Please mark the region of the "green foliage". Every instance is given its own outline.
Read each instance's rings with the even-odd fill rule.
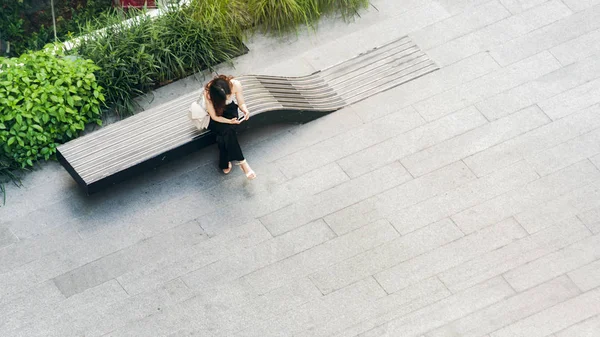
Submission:
[[[226,32],[231,35],[236,36],[241,40],[245,33],[245,29],[249,28],[255,23],[249,12],[246,0],[193,0],[190,7],[190,11],[192,18],[208,29]]]
[[[2,201],[0,204],[4,205],[6,201],[6,193],[5,184],[12,181],[15,185],[19,187],[21,186],[21,182],[16,172],[18,168],[13,165],[7,156],[0,154],[0,193]]]
[[[107,104],[119,114],[130,114],[135,108],[133,100],[135,96],[142,94],[167,82],[178,79],[228,60],[241,49],[241,41],[235,30],[221,30],[216,26],[205,26],[206,21],[193,19],[194,7],[172,7],[161,16],[154,18],[142,15],[142,11],[135,10],[123,11],[106,14],[95,22],[89,24],[85,29],[91,33],[72,51],[85,58],[93,60],[100,68],[96,73],[100,85],[106,89]],[[127,24],[122,20],[134,20],[132,24]],[[108,27],[102,30],[94,30],[99,27]],[[218,19],[213,18],[215,25]]]
[[[24,22],[23,14],[28,7],[28,5],[21,0],[0,0],[0,40],[7,41],[25,41]],[[11,46],[12,52],[16,51],[20,48],[17,42],[13,42]]]
[[[339,14],[346,20],[358,15],[359,10],[368,7],[369,0],[247,0],[248,11],[253,19],[255,27],[269,33],[280,34],[296,30],[299,25],[314,26],[319,19],[324,15]]]
[[[283,33],[295,29],[298,25],[305,24],[310,25],[319,14],[316,0],[248,0],[248,10],[255,21],[263,30],[278,33]]]
[[[361,9],[367,8],[369,4],[369,0],[317,0],[321,12],[325,14],[340,14],[344,20],[348,20],[352,18],[357,15]]]
[[[39,50],[49,43],[54,42],[54,36],[51,9],[49,0],[42,3],[38,0],[0,0],[0,39],[10,42],[10,56],[17,56],[28,50]],[[79,26],[103,13],[112,10],[112,0],[54,0],[56,18],[57,38],[61,40],[69,39],[73,36],[80,35]]]
[[[67,141],[77,136],[87,123],[92,122],[100,123],[100,105],[104,99],[102,88],[97,85],[94,73],[98,68],[91,61],[64,57],[61,53],[49,49],[24,54],[17,58],[0,58],[0,145],[0,158],[5,158],[4,173],[10,168],[18,167],[23,168],[30,167],[39,159],[50,159],[55,153],[57,144]]]

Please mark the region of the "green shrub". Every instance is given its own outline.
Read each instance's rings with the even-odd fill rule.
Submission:
[[[86,30],[90,33],[72,52],[95,62],[100,68],[96,73],[100,85],[106,89],[106,102],[117,114],[130,114],[135,108],[133,99],[137,96],[170,81],[179,79],[228,60],[242,48],[240,37],[232,30],[220,30],[214,27],[207,27],[203,21],[193,19],[193,7],[172,7],[161,16],[153,18],[142,15],[143,11],[132,10],[107,14],[87,26]],[[135,23],[128,26],[122,21],[126,19],[134,19]],[[99,27],[108,27],[103,30],[95,30]]]
[[[11,168],[18,167],[24,168],[32,166],[39,159],[50,159],[55,153],[57,144],[65,142],[77,136],[87,123],[92,122],[100,123],[100,105],[104,99],[102,88],[97,85],[93,72],[99,69],[90,60],[64,58],[62,53],[45,50],[23,54],[18,58],[0,58],[0,145],[0,157],[8,161],[2,166]]]

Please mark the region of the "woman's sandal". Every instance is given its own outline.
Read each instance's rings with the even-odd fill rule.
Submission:
[[[225,174],[229,174],[231,172],[232,166],[231,162],[228,163],[228,167],[227,169],[223,169],[223,173]]]
[[[255,173],[250,167],[247,163],[245,159],[244,161],[238,163],[238,164],[243,172],[244,172],[248,180],[252,180],[256,178],[256,174]],[[248,171],[244,170],[243,166],[245,163],[249,170]]]

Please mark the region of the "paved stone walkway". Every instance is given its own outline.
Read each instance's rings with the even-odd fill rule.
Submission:
[[[24,189],[9,188],[8,205],[0,208],[0,336],[241,336],[558,337],[600,337],[600,19],[600,0],[371,0],[374,6],[351,25],[332,20],[323,21],[316,33],[304,33],[285,41],[257,36],[248,44],[252,52],[238,59],[234,70],[223,67],[222,72],[300,75],[327,66],[407,34],[442,67],[439,71],[303,126],[273,126],[241,136],[244,149],[259,178],[248,183],[238,169],[226,177],[217,172],[215,148],[207,149],[91,197],[83,196],[67,173],[54,162],[27,176]],[[154,105],[199,87],[191,77],[156,92]]]

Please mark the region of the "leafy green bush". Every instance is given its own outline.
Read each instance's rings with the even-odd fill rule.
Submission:
[[[107,104],[119,114],[129,114],[135,109],[133,98],[170,81],[179,79],[227,60],[239,52],[242,45],[239,36],[233,30],[222,30],[204,25],[205,21],[193,19],[193,8],[189,6],[181,7],[175,6],[168,10],[161,16],[154,18],[142,15],[142,11],[132,10],[107,14],[96,21],[88,24],[87,29],[90,33],[72,52],[95,62],[100,68],[96,73],[100,85],[106,89]],[[134,20],[132,24],[123,23],[123,19]],[[108,27],[102,30],[95,30],[99,27]]]
[[[11,168],[32,166],[39,159],[50,159],[54,154],[58,143],[65,142],[77,136],[87,123],[92,122],[100,123],[100,106],[104,100],[103,91],[97,83],[93,72],[98,69],[92,61],[63,57],[62,52],[46,50],[23,54],[18,58],[0,58],[0,145],[0,158],[6,158],[9,162],[2,166]]]

